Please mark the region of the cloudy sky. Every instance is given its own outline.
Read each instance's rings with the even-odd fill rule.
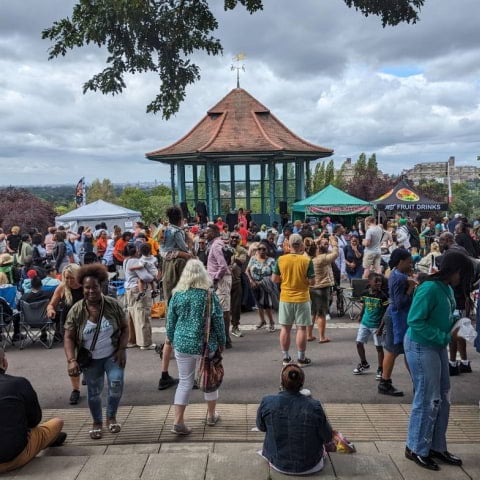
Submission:
[[[236,86],[235,74],[230,69],[234,54],[242,52],[247,55],[240,85],[263,103],[293,131],[309,141],[335,150],[334,160],[338,167],[348,156],[356,159],[361,152],[376,153],[380,168],[389,173],[396,173],[419,162],[445,160],[454,155],[458,164],[474,164],[480,152],[480,38],[479,34],[480,2],[476,0],[427,0],[418,24],[384,28],[377,17],[365,17],[347,8],[342,0],[264,0],[265,10],[252,16],[239,9],[225,13],[221,8],[222,0],[212,0],[220,25],[217,34],[224,46],[224,56],[212,58],[200,55],[195,58],[201,67],[202,80],[188,89],[188,95],[178,114],[167,123],[158,115],[145,114],[146,106],[158,92],[154,75],[130,77],[124,94],[114,97],[93,93],[82,94],[83,83],[103,68],[104,51],[88,49],[71,52],[64,58],[47,61],[48,41],[41,40],[41,31],[54,21],[70,14],[74,0],[0,0],[0,185],[75,183],[83,175],[89,183],[96,178],[110,178],[113,182],[166,181],[169,177],[169,167],[144,159],[144,153],[173,143],[201,119],[209,108]]]

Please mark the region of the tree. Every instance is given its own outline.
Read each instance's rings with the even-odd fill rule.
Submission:
[[[366,167],[368,172],[375,176],[377,176],[379,171],[375,153],[373,153],[369,158],[367,163],[367,167]]]
[[[115,193],[114,187],[112,183],[109,179],[103,179],[101,182],[99,179],[95,179],[87,189],[87,202],[90,203],[101,199],[107,202],[115,203],[117,197]]]
[[[316,164],[314,174],[312,178],[312,190],[313,192],[317,192],[323,189],[325,185],[325,162],[323,161]]]
[[[335,172],[333,159],[331,159],[328,163],[325,170],[325,183],[324,181],[325,186],[327,186],[334,183]]]
[[[362,178],[366,176],[367,174],[367,162],[365,153],[361,153],[358,160],[357,161],[354,166],[354,174],[356,178]]]
[[[336,172],[334,182],[334,186],[340,189],[340,190],[344,190],[346,187],[346,183],[344,175],[344,171],[345,171],[344,165],[342,165],[340,169]]]
[[[149,72],[158,74],[160,83],[159,92],[155,98],[147,107],[147,112],[162,112],[162,116],[167,119],[178,111],[180,104],[185,98],[187,86],[199,80],[200,68],[190,60],[200,50],[212,55],[220,55],[223,51],[220,40],[211,35],[218,27],[218,22],[210,9],[209,0],[95,0],[78,0],[70,17],[59,20],[42,32],[42,38],[49,39],[53,43],[49,50],[49,60],[66,54],[70,50],[88,45],[104,46],[108,50],[107,65],[103,71],[96,74],[83,85],[83,92],[99,90],[102,94],[119,94],[126,88],[125,75]],[[419,12],[426,0],[399,0],[384,2],[380,0],[343,0],[349,8],[354,8],[365,16],[376,15],[380,17],[383,25],[396,25],[401,22],[414,23],[419,19]],[[263,0],[224,0],[224,10],[234,10],[240,3],[248,12],[253,13],[263,8]]]
[[[37,197],[25,189],[19,188],[9,187],[0,190],[0,226],[7,232],[12,226],[16,225],[20,226],[23,232],[27,232],[35,228],[43,233],[46,232],[48,227],[53,225],[56,214],[55,210],[51,204]]]

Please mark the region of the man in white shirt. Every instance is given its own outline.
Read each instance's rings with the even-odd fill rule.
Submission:
[[[376,220],[374,216],[370,216],[365,219],[366,232],[365,237],[362,243],[364,247],[363,267],[364,269],[363,278],[367,279],[372,269],[377,273],[381,273],[381,245],[383,233],[383,229],[376,224]]]

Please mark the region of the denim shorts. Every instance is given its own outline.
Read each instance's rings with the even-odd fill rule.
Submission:
[[[383,335],[380,336],[375,333],[377,329],[376,327],[372,328],[366,326],[360,323],[359,328],[357,335],[356,342],[366,344],[371,336],[373,337],[373,342],[376,347],[383,346],[384,341],[383,340]]]
[[[392,320],[390,315],[388,311],[385,314],[383,319],[384,323],[384,347],[388,352],[392,353],[396,356],[404,354],[404,348],[403,343],[394,344],[394,337]]]

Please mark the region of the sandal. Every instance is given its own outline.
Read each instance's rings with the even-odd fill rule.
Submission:
[[[266,324],[266,322],[264,321],[260,321],[260,323],[258,323],[255,327],[257,330],[263,328]]]
[[[90,438],[93,440],[97,440],[101,439],[103,434],[103,430],[102,425],[94,424],[92,429],[89,432]]]
[[[108,429],[110,433],[116,434],[120,432],[121,430],[121,424],[117,423],[115,418],[107,421]]]
[[[331,340],[327,337],[325,338],[321,340],[320,339],[318,343],[324,344],[325,343],[329,343]]]
[[[316,339],[316,337],[314,336],[310,337],[312,338],[307,338],[307,341],[310,342],[315,341]]]

